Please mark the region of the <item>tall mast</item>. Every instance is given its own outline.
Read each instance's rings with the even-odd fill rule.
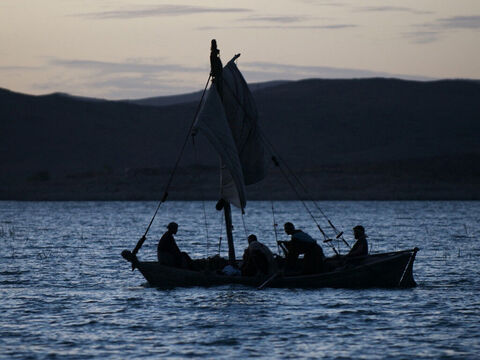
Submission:
[[[232,231],[233,226],[232,224],[231,211],[231,207],[229,201],[225,201],[224,205],[224,209],[225,221],[227,237],[228,245],[229,262],[231,266],[236,266],[236,264],[235,259],[236,261],[234,245]]]
[[[212,82],[214,83],[217,90],[223,103],[223,66],[219,56],[219,50],[215,39],[212,39],[211,44],[210,62],[211,66],[211,70]],[[231,266],[236,266],[236,259],[233,238],[232,230],[233,226],[232,227],[231,207],[229,202],[225,199],[221,199],[217,204],[217,210],[221,210],[223,208],[225,218],[225,222],[228,245],[229,262]]]

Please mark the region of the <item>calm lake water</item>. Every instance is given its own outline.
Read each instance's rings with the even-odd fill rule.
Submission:
[[[439,358],[478,359],[480,355],[480,202],[318,202],[320,206],[338,228],[345,231],[347,240],[352,241],[351,228],[358,224],[364,224],[373,252],[388,251],[420,247],[413,271],[419,287],[405,290],[352,290],[330,289],[310,290],[252,289],[239,286],[161,290],[144,286],[144,280],[138,271],[130,272],[130,265],[119,256],[122,249],[132,249],[145,230],[156,207],[155,202],[0,202],[0,357],[7,359],[51,359],[204,358],[365,358],[372,359]],[[213,202],[205,202],[205,215],[202,202],[167,202],[162,206],[145,244],[138,254],[141,259],[155,259],[157,242],[168,222],[176,220],[180,225],[176,243],[195,258],[218,253],[219,236],[223,236],[221,214],[215,211]],[[241,216],[235,211],[234,216],[237,256],[241,255],[246,244],[245,233],[256,233],[261,240],[276,251],[271,202],[249,202],[244,227]],[[276,221],[280,224],[290,220],[321,241],[320,234],[300,202],[274,202]],[[332,251],[324,245],[325,254],[331,255]],[[226,240],[220,249],[226,255]],[[277,239],[287,239],[280,231]]]

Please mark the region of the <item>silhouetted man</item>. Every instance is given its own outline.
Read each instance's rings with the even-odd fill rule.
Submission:
[[[353,246],[347,255],[348,257],[363,256],[368,255],[368,244],[366,238],[364,226],[358,225],[353,228],[354,236],[356,240],[355,244]]]
[[[272,253],[268,247],[258,241],[256,236],[252,233],[248,238],[249,247],[244,251],[242,267],[241,270],[243,276],[253,276],[259,274],[267,275],[272,274],[276,271],[276,265],[275,260]]]
[[[172,222],[167,225],[167,232],[164,233],[159,242],[157,248],[157,255],[159,263],[166,265],[177,267],[186,268],[190,268],[192,261],[188,254],[184,252],[181,252],[177,245],[173,236],[177,233],[178,229],[178,223]]]

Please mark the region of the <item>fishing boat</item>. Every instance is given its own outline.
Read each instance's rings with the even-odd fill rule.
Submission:
[[[343,236],[343,232],[337,229],[313,200],[309,202],[318,209],[334,232],[334,236],[329,238],[316,219],[292,182],[296,181],[305,193],[309,193],[303,184],[278,154],[258,125],[258,116],[254,100],[247,84],[235,62],[240,55],[235,55],[224,68],[221,63],[215,40],[212,41],[210,58],[212,71],[207,81],[200,103],[173,170],[167,183],[164,193],[144,234],[137,243],[133,251],[124,250],[121,255],[132,264],[132,271],[137,268],[151,286],[164,287],[213,286],[235,284],[262,289],[266,287],[285,288],[369,288],[373,287],[390,288],[404,288],[416,286],[413,274],[413,266],[418,248],[399,251],[352,257],[341,256],[333,244],[332,238],[349,246]],[[194,137],[201,133],[217,152],[221,160],[220,173],[220,198],[216,209],[224,212],[225,226],[228,245],[228,260],[221,258],[219,254],[212,258],[194,260],[189,268],[180,268],[153,261],[139,261],[137,254],[146,239],[147,234],[162,204],[167,200],[169,188],[188,139]],[[245,187],[256,183],[264,179],[267,173],[267,156],[268,152],[272,162],[286,178],[312,218],[327,244],[335,251],[336,256],[325,259],[321,273],[305,273],[284,268],[285,256],[277,256],[278,270],[273,273],[253,276],[243,276],[239,274],[223,271],[227,265],[236,270],[241,266],[241,260],[236,259],[232,227],[231,204],[239,209],[244,216],[247,200]],[[286,256],[288,251],[281,243],[277,242]],[[301,268],[303,259],[298,259],[297,266]],[[276,225],[274,219],[274,228],[276,237]]]
[[[414,249],[394,252],[367,255],[363,258],[355,259],[350,263],[334,270],[318,274],[301,275],[303,274],[291,275],[274,274],[268,277],[262,276],[232,276],[221,273],[221,271],[212,269],[201,269],[197,270],[181,269],[163,265],[153,261],[147,262],[140,261],[131,253],[123,255],[125,258],[132,262],[132,269],[137,268],[151,286],[163,288],[180,287],[192,287],[197,286],[206,287],[233,284],[255,287],[261,289],[267,286],[277,288],[349,288],[353,289],[364,288],[409,288],[417,286],[413,276],[413,264],[418,247]],[[326,259],[327,264],[330,259]]]

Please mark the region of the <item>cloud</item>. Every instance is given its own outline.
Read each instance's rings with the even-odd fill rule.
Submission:
[[[302,30],[306,29],[313,30],[338,30],[348,28],[353,28],[358,26],[354,24],[333,24],[331,25],[258,25],[232,26],[228,27],[212,26],[208,26],[198,27],[197,30],[208,30],[231,29],[270,29],[293,30]]]
[[[71,94],[75,96],[81,96],[116,100],[123,99],[138,99],[159,96],[165,96],[172,95],[172,93],[179,94],[187,93],[197,91],[199,87],[189,86],[183,86],[180,84],[161,80],[154,84],[150,83],[143,78],[139,77],[137,78],[121,79],[111,79],[111,81],[87,81],[79,82],[74,79],[70,79],[70,84],[67,88],[64,82],[56,82],[40,83],[34,84],[33,88],[37,89],[43,92],[61,92]]]
[[[199,90],[192,84],[182,84],[182,82],[177,79],[167,78],[163,78],[138,75],[140,76],[126,77],[118,77],[101,80],[96,80],[88,82],[88,86],[98,89],[102,89],[106,97],[119,99],[122,98],[126,98],[130,99],[166,95],[171,95],[173,90],[176,93],[184,93]]]
[[[480,15],[475,15],[473,16],[456,16],[447,18],[437,19],[434,25],[442,28],[449,29],[480,29]]]
[[[129,61],[121,63],[90,60],[77,60],[55,59],[51,59],[49,63],[52,65],[78,69],[99,71],[105,74],[106,73],[151,73],[174,72],[201,72],[206,70],[202,67],[191,67],[174,64],[154,64],[144,63],[137,61]]]
[[[304,66],[266,62],[252,62],[243,64],[244,72],[249,78],[250,81],[283,80],[295,80],[309,78],[354,78],[387,77],[395,77],[414,80],[432,80],[430,78],[419,76],[411,75],[395,74],[384,72],[361,69],[342,68],[323,66]]]
[[[480,29],[480,15],[473,15],[471,16],[457,16],[437,19],[431,22],[415,25],[416,31],[407,32],[403,34],[404,37],[410,39],[415,43],[420,44],[432,43],[441,39],[448,30],[471,30],[475,31]]]
[[[46,64],[56,67],[63,67],[69,70],[61,72],[57,77],[49,77],[48,81],[35,84],[36,89],[53,92],[59,91],[82,96],[90,96],[113,99],[138,98],[185,93],[199,90],[203,85],[209,72],[208,65],[204,67],[193,67],[180,65],[164,64],[157,58],[158,64],[151,59],[128,59],[122,62],[110,62],[85,59],[81,60],[54,58],[49,58]],[[242,62],[241,69],[249,83],[277,80],[298,80],[308,78],[358,78],[381,77],[394,77],[417,80],[430,80],[429,78],[360,69],[343,68],[324,66],[304,66],[267,62]]]
[[[432,12],[430,11],[419,10],[406,7],[398,6],[365,6],[363,7],[359,7],[355,9],[356,11],[365,12],[403,12],[413,14],[432,14]]]
[[[162,74],[122,74],[104,74],[100,76],[83,76],[76,72],[72,71],[45,82],[40,82],[33,84],[33,88],[45,92],[63,92],[79,96],[83,96],[112,99],[130,99],[183,93],[196,91],[201,85],[201,81],[188,81],[177,76],[166,73]]]
[[[356,27],[358,25],[350,24],[332,24],[328,25],[308,24],[297,25],[294,23],[304,23],[312,20],[312,18],[308,16],[250,16],[237,20],[244,22],[249,22],[272,23],[269,25],[245,25],[228,27],[228,28],[245,29],[284,29],[295,30],[299,29],[320,30],[325,30],[340,29]],[[206,26],[198,29],[202,30],[211,30],[221,28],[219,27]],[[316,17],[317,24],[319,19]],[[324,20],[330,18],[321,18]]]
[[[86,81],[83,87],[100,90],[105,98],[138,98],[185,93],[199,90],[203,80],[202,75],[208,75],[204,68],[199,75],[200,81],[191,81],[190,77],[179,73],[173,74],[166,73],[158,74],[115,74],[101,78],[93,77]],[[266,62],[249,62],[241,64],[241,70],[249,83],[277,80],[298,80],[308,78],[360,78],[383,77],[395,77],[414,80],[431,80],[431,78],[417,76],[401,75],[383,72],[360,69],[354,69],[323,66],[303,66]]]
[[[407,32],[403,34],[404,37],[412,40],[413,43],[421,44],[425,44],[434,42],[440,39],[441,35],[441,32],[435,31],[414,31],[412,32]]]
[[[240,21],[259,22],[287,23],[292,23],[305,21],[309,19],[308,17],[304,16],[252,16],[244,18],[238,20]]]
[[[208,75],[209,70],[207,66],[201,67],[195,67],[163,63],[153,63],[147,59],[128,59],[122,62],[113,62],[84,59],[77,60],[73,59],[49,58],[48,65],[56,67],[62,67],[70,69],[57,79],[50,79],[49,81],[35,84],[36,89],[51,91],[61,91],[78,95],[117,99],[122,98],[138,98],[172,94],[177,93],[197,91]]]
[[[345,2],[334,1],[328,0],[302,0],[303,3],[319,6],[324,6],[341,7],[345,7],[349,6],[349,4]]]
[[[122,10],[116,10],[79,14],[75,14],[72,16],[76,16],[93,19],[127,19],[151,17],[170,16],[178,16],[208,13],[239,13],[250,12],[250,9],[242,8],[214,8],[199,6],[177,5],[170,5],[161,5],[153,7],[148,7],[134,8]]]
[[[36,71],[44,69],[43,67],[39,66],[0,66],[0,71]]]

